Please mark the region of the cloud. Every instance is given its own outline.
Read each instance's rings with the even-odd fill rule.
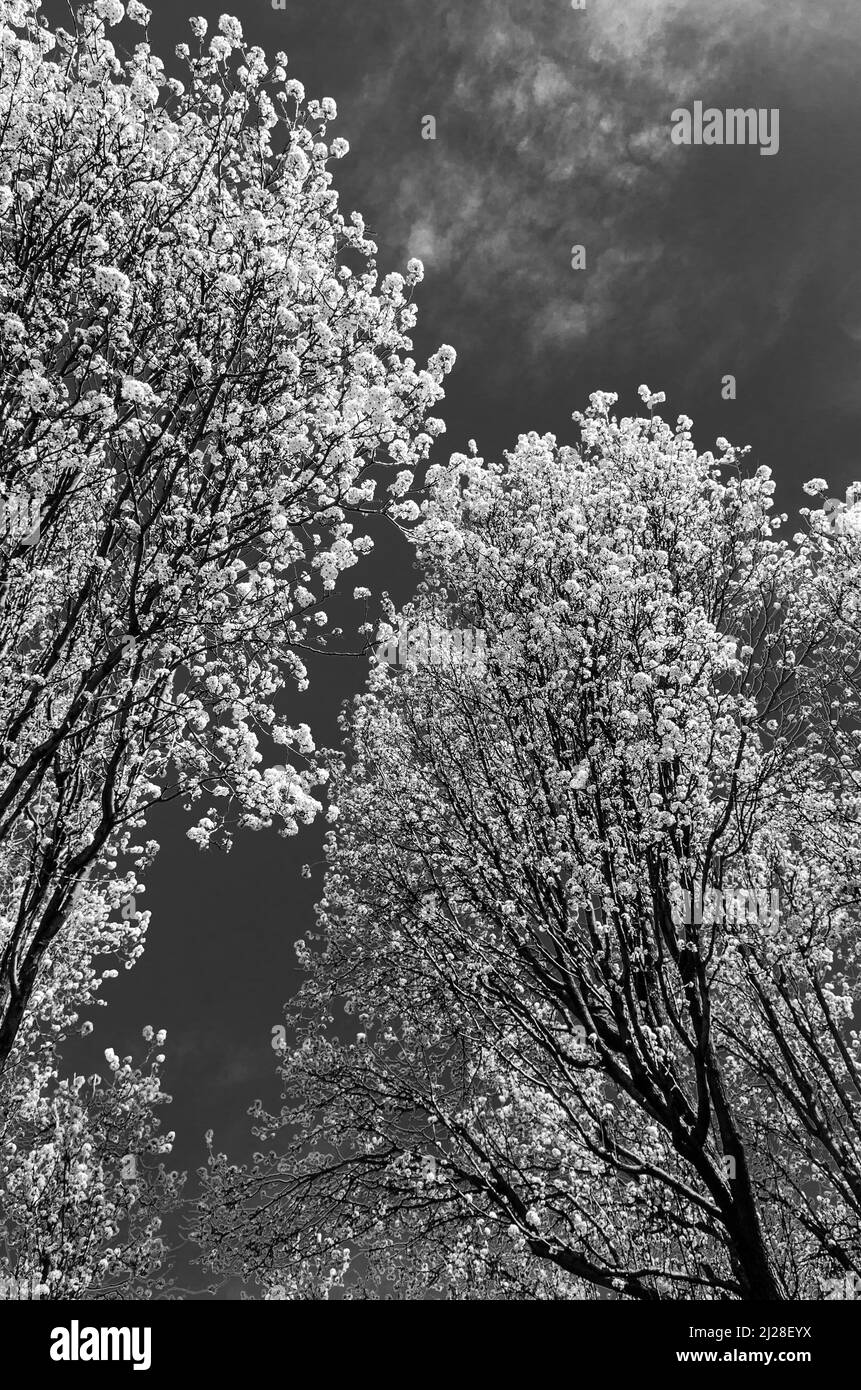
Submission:
[[[373,201],[387,210],[377,238],[399,259],[418,254],[428,267],[422,316],[463,354],[483,355],[505,373],[511,363],[487,350],[501,333],[517,335],[519,369],[540,374],[551,353],[567,352],[624,362],[628,342],[632,365],[648,344],[655,352],[691,356],[690,370],[752,371],[785,331],[824,259],[839,253],[836,228],[823,227],[822,205],[803,188],[820,183],[822,158],[844,140],[846,160],[857,153],[859,111],[853,76],[861,49],[861,8],[852,0],[816,5],[790,0],[777,11],[772,0],[607,0],[575,12],[561,0],[473,0],[467,5],[402,0],[399,38],[386,58],[386,74],[375,68],[345,109],[349,124],[379,131],[382,112],[399,113],[400,139],[370,171]],[[713,104],[782,108],[780,157],[764,161],[755,149],[685,149],[669,141],[671,112],[698,99]],[[437,140],[421,140],[421,117],[429,112],[437,119]],[[587,271],[571,270],[571,246],[587,246]]]

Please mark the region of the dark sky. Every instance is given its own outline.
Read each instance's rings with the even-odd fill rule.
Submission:
[[[497,455],[530,428],[573,441],[572,415],[595,389],[618,391],[624,412],[636,411],[639,383],[667,392],[666,416],[691,415],[698,446],[711,449],[718,434],[752,446],[754,462],[772,467],[784,510],[804,504],[799,482],[824,475],[837,495],[857,475],[861,364],[861,3],[857,0],[587,0],[583,11],[564,0],[294,0],[279,12],[266,0],[234,0],[248,42],[289,53],[289,69],[311,95],[335,97],[351,154],[334,168],[343,207],[362,211],[386,272],[418,254],[425,264],[415,356],[450,342],[459,354],[444,406],[444,455],[475,438],[484,456]],[[292,942],[311,926],[319,879],[302,880],[300,864],[319,859],[320,835],[310,830],[289,842],[270,832],[240,835],[231,855],[202,854],[185,838],[182,814],[171,810],[152,830],[163,846],[144,897],[154,916],[143,962],[111,986],[110,1007],[97,1015],[93,1049],[136,1050],[144,1023],[168,1029],[166,1075],[181,1167],[201,1162],[203,1130],[214,1127],[217,1145],[244,1159],[253,1148],[246,1108],[257,1097],[277,1101],[270,1033],[295,982]],[[671,112],[699,100],[711,107],[779,108],[779,152],[768,158],[752,147],[679,147],[670,142]],[[332,741],[337,704],[361,685],[366,667],[360,661],[317,661],[311,690],[295,703],[322,742]],[[223,4],[155,0],[150,41],[167,61],[195,13],[215,24]],[[349,590],[369,574],[403,600],[414,582],[404,541],[383,536],[374,564],[348,572]],[[721,400],[721,379],[737,377],[737,400]],[[586,270],[570,268],[574,244],[586,247]],[[436,117],[437,139],[421,139],[425,115]]]

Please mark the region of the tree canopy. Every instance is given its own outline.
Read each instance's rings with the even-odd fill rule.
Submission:
[[[335,813],[317,935],[297,945],[306,978],[287,1015],[296,1043],[281,1061],[285,1106],[273,1115],[257,1104],[257,1133],[274,1146],[247,1168],[212,1152],[203,1232],[218,1267],[235,1263],[281,1297],[317,1297],[341,1283],[349,1296],[815,1299],[833,1279],[861,1270],[861,1055],[856,1007],[859,961],[859,672],[857,512],[808,511],[797,535],[783,538],[770,475],[720,439],[717,455],[697,453],[687,416],[672,425],[655,412],[663,398],[642,387],[643,414],[617,420],[612,395],[597,392],[579,422],[579,447],[561,447],[552,435],[524,434],[501,465],[462,455],[432,470],[416,542],[425,580],[408,620],[484,631],[483,661],[408,661],[401,675],[381,664],[344,722],[349,742],[329,788]]]
[[[325,776],[309,725],[288,720],[285,693],[308,687],[304,653],[325,649],[330,623],[322,602],[373,545],[363,528],[369,513],[401,520],[414,510],[404,496],[443,423],[431,414],[455,355],[445,346],[422,368],[411,355],[421,262],[382,277],[360,213],[342,214],[330,171],[349,145],[331,134],[335,101],[308,99],[281,52],[270,62],[228,15],[209,39],[205,19],[191,20],[193,45],[179,45],[173,77],[146,40],[150,11],[136,0],[88,0],[74,7],[70,32],[41,19],[38,0],[0,0],[0,1026],[1,1298],[142,1297],[162,1286],[165,1250],[161,1221],[177,1207],[183,1180],[160,1165],[174,1138],[160,1129],[162,1054],[153,1050],[141,1065],[106,1048],[107,1076],[64,1075],[63,1043],[90,1024],[104,982],[139,959],[150,918],[137,901],[158,844],[146,835],[151,808],[172,798],[197,811],[192,840],[228,846],[236,826],[292,834],[315,817]]]
[[[33,0],[11,0],[0,7],[0,474],[4,499],[38,498],[37,534],[10,534],[0,561],[0,1065],[8,1057],[47,949],[74,912],[73,895],[87,876],[110,881],[120,856],[131,871],[145,867],[156,847],[140,838],[148,807],[172,796],[202,807],[192,835],[203,846],[239,825],[294,831],[318,810],[313,735],[306,725],[291,727],[276,702],[286,683],[307,684],[302,649],[318,647],[328,619],[320,600],[372,544],[354,522],[373,507],[382,464],[398,470],[379,507],[403,510],[402,494],[443,423],[428,415],[455,354],[445,347],[422,370],[409,355],[421,262],[380,279],[361,216],[340,214],[329,167],[348,147],[328,134],[336,104],[308,99],[280,53],[270,65],[261,49],[244,45],[240,23],[225,16],[207,43],[205,20],[191,20],[197,52],[179,46],[186,80],[169,77],[146,41],[121,59],[106,30],[124,17],[117,0],[79,6],[73,34],[39,23]],[[145,24],[149,11],[131,3],[128,19]]]

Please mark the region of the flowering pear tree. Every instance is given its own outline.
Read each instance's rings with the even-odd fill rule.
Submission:
[[[141,1066],[106,1049],[107,1074],[65,1074],[63,1048],[73,1035],[93,1033],[90,1014],[106,1003],[101,996],[104,982],[117,975],[117,966],[133,963],[140,949],[139,927],[128,910],[133,897],[127,893],[117,915],[112,883],[105,886],[90,881],[79,893],[74,918],[49,946],[0,1083],[0,1299],[152,1298],[169,1288],[169,1252],[164,1233],[165,1222],[179,1211],[185,1176],[166,1170],[162,1159],[172,1150],[173,1133],[161,1133],[160,1108],[169,1102],[160,1080],[165,1033],[144,1028],[148,1056]]]
[[[172,1150],[173,1133],[160,1134],[157,1109],[171,1098],[162,1091],[159,1068],[165,1056],[152,1048],[143,1066],[133,1067],[131,1056],[121,1060],[112,1049],[105,1050],[110,1074],[58,1078],[54,1056],[11,1062],[2,1077],[3,1106],[0,1127],[4,1195],[0,1212],[0,1300],[147,1299],[167,1288],[168,1248],[162,1231],[166,1215],[179,1208],[184,1179],[158,1160]],[[144,1035],[158,1046],[164,1036],[147,1027]]]
[[[261,1281],[271,1296],[398,1296],[778,1300],[816,1297],[861,1272],[861,1051],[857,1013],[861,863],[859,827],[859,530],[813,509],[794,538],[783,538],[769,474],[719,439],[717,455],[697,453],[687,416],[673,426],[655,412],[662,399],[642,387],[643,414],[617,420],[612,395],[597,392],[579,422],[579,447],[560,447],[553,436],[523,435],[501,466],[461,455],[429,472],[430,491],[415,538],[426,578],[409,619],[485,633],[484,661],[379,665],[348,719],[349,749],[330,782],[333,828],[318,932],[297,944],[306,978],[287,1016],[295,1043],[280,1062],[285,1104],[275,1116],[255,1105],[256,1131],[272,1148],[243,1168],[212,1152],[199,1234],[215,1267]]]
[[[323,598],[372,545],[355,524],[369,510],[409,519],[416,504],[402,499],[442,422],[429,415],[455,354],[445,347],[422,370],[409,355],[421,263],[380,279],[361,216],[340,214],[329,168],[349,147],[329,134],[335,102],[306,100],[301,82],[287,77],[287,57],[244,44],[240,23],[224,15],[210,40],[205,19],[191,20],[195,50],[179,45],[184,80],[168,76],[145,40],[146,6],[109,0],[75,6],[73,33],[40,21],[38,0],[0,0],[0,485],[5,515],[39,514],[28,534],[7,527],[0,546],[0,1068],[8,1061],[54,941],[66,930],[79,939],[90,921],[80,894],[93,879],[123,911],[128,964],[142,945],[145,920],[128,903],[157,846],[141,836],[152,804],[172,798],[200,808],[192,839],[229,845],[232,826],[273,826],[290,835],[320,809],[314,791],[324,780],[308,725],[292,726],[276,705],[285,685],[308,686],[301,653],[325,646]],[[122,22],[122,48],[116,50],[107,32]],[[386,467],[397,471],[376,498]]]

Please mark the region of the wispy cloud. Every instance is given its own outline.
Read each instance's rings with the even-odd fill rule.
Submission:
[[[481,347],[501,332],[517,334],[524,366],[540,372],[548,352],[587,350],[599,361],[610,341],[618,363],[626,335],[639,359],[645,344],[662,353],[697,339],[696,369],[740,371],[767,353],[789,324],[810,280],[840,249],[840,211],[816,199],[821,162],[858,156],[859,103],[854,87],[861,49],[861,9],[854,0],[815,5],[792,0],[776,9],[772,0],[597,0],[578,12],[560,0],[472,0],[469,5],[402,0],[398,38],[383,75],[375,68],[350,106],[348,122],[361,140],[390,112],[405,124],[389,163],[371,169],[377,203],[386,202],[385,242],[401,256],[418,255],[446,281],[460,307],[458,348]],[[710,104],[781,108],[781,155],[766,161],[753,149],[684,149],[669,142],[671,112],[698,99]],[[571,270],[571,246],[586,246],[587,271]],[[421,117],[436,116],[437,140],[421,140]]]

